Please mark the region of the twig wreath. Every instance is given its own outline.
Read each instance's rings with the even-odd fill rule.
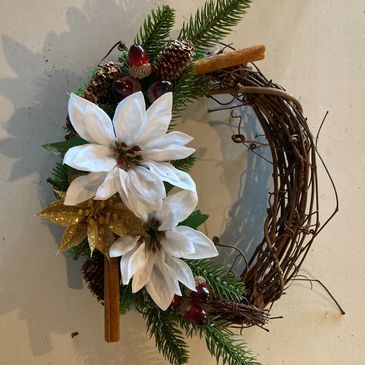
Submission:
[[[211,52],[238,22],[249,6],[250,0],[208,0],[203,8],[183,26],[177,39],[172,41],[169,36],[175,20],[175,11],[167,5],[157,8],[148,16],[131,46],[118,42],[103,60],[117,47],[120,52],[118,60],[99,64],[92,72],[89,82],[80,86],[69,98],[65,140],[43,146],[61,158],[48,181],[53,187],[57,200],[38,214],[42,217],[66,228],[59,248],[74,258],[85,257],[82,274],[88,287],[105,308],[105,339],[109,342],[119,341],[119,318],[134,306],[146,318],[148,332],[155,337],[157,349],[174,365],[188,363],[188,349],[183,336],[196,334],[205,338],[208,350],[222,363],[231,365],[258,364],[244,342],[231,331],[234,326],[265,326],[269,318],[269,306],[280,298],[288,284],[294,280],[315,238],[331,218],[320,228],[316,143],[311,134],[299,102],[278,85],[267,79],[257,67],[250,63],[264,58],[265,47],[261,45],[239,50],[226,46],[215,52]],[[242,257],[244,265],[239,276],[210,259],[218,254],[216,246],[228,246],[216,236],[211,240],[196,229],[209,218],[196,208],[198,200],[195,183],[188,173],[195,161],[194,150],[187,145],[193,138],[176,130],[176,123],[172,122],[195,99],[208,96],[216,100],[217,94],[230,94],[236,103],[231,109],[246,105],[253,109],[264,132],[272,158],[273,191],[269,194],[267,214],[263,228],[263,238],[249,261],[237,247],[233,247]],[[256,141],[246,141],[239,122],[238,131],[232,137],[233,142],[242,144],[255,153],[262,144]]]

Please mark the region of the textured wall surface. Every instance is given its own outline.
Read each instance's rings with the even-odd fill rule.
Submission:
[[[83,285],[79,271],[80,263],[55,255],[62,230],[41,221],[33,214],[53,198],[45,179],[56,161],[39,146],[62,138],[68,92],[76,88],[87,72],[118,39],[130,43],[145,15],[158,4],[167,3],[177,8],[178,26],[204,1],[69,0],[49,1],[1,0],[0,5],[0,243],[0,365],[168,364],[155,352],[153,342],[146,337],[144,322],[135,311],[122,318],[122,342],[108,345],[103,341],[103,310]],[[326,110],[331,111],[320,137],[319,148],[336,182],[340,197],[340,212],[316,241],[303,268],[304,273],[320,279],[330,288],[346,310],[346,316],[342,317],[332,302],[320,287],[311,288],[305,283],[296,283],[274,307],[271,314],[285,317],[269,324],[269,334],[260,329],[249,329],[243,334],[263,364],[320,365],[364,364],[364,341],[365,248],[363,222],[365,215],[364,170],[365,2],[361,0],[346,2],[337,0],[307,1],[281,0],[271,1],[255,0],[251,9],[227,41],[241,47],[263,42],[267,47],[267,58],[259,64],[268,77],[282,84],[302,102],[312,130],[316,132]],[[269,167],[229,141],[231,132],[226,114],[207,114],[208,102],[198,102],[186,113],[177,127],[195,136],[194,146],[199,149],[200,162],[192,169],[200,194],[200,208],[212,216],[203,229],[209,236],[221,235],[229,241],[242,234],[241,244],[258,241],[266,201],[267,181],[270,175]],[[334,196],[322,168],[320,174],[322,220],[334,209]],[[194,339],[191,343],[191,364],[215,364],[201,341]],[[78,337],[70,338],[73,331],[79,331]]]

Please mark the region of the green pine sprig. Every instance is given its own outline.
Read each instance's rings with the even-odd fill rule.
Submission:
[[[187,105],[195,100],[203,97],[209,94],[209,92],[212,86],[210,80],[207,76],[201,76],[193,74],[191,68],[187,68],[177,79],[173,80],[174,89],[173,90],[173,118],[178,118],[181,114],[182,111],[186,109]]]
[[[163,311],[156,307],[148,307],[144,312],[144,317],[147,323],[147,330],[152,338],[154,335],[156,346],[159,352],[161,352],[166,359],[173,365],[179,365],[186,364],[189,358],[188,353],[188,346],[185,341],[182,332],[180,328],[178,319],[176,318],[176,314],[170,311]]]
[[[175,10],[167,5],[164,5],[154,10],[148,15],[135,38],[134,42],[141,45],[146,51],[151,61],[155,58],[163,48],[168,37],[175,22]]]
[[[204,335],[209,352],[216,358],[217,362],[223,365],[259,365],[250,351],[247,349],[246,344],[241,338],[230,331],[227,324],[223,323],[211,323],[202,329],[203,336]]]
[[[181,160],[175,160],[171,161],[171,164],[176,168],[181,170],[185,172],[189,172],[195,163],[197,159],[195,155],[193,154]]]
[[[229,271],[225,267],[214,262],[208,259],[203,260],[186,260],[192,271],[195,276],[201,276],[205,278],[212,289],[214,297],[221,299],[226,299],[237,302],[241,301],[243,297],[245,288],[243,282],[237,278],[233,272]]]
[[[231,32],[232,28],[237,25],[243,15],[250,6],[252,0],[208,0],[203,7],[199,9],[195,15],[190,17],[189,21],[184,23],[178,38],[190,40],[194,43],[195,47],[200,50],[206,50],[214,46]]]
[[[134,303],[134,296],[132,292],[132,288],[130,283],[129,285],[122,285],[120,288],[120,311],[122,315],[124,315],[129,312],[129,311]]]
[[[206,221],[209,217],[209,215],[203,214],[200,210],[196,209],[198,210],[193,211],[188,218],[186,218],[183,222],[179,223],[179,225],[191,227],[191,228],[196,229]]]
[[[54,189],[61,191],[66,191],[69,185],[69,181],[68,176],[69,169],[68,166],[58,162],[55,167],[52,171],[52,175],[46,181],[52,185]]]

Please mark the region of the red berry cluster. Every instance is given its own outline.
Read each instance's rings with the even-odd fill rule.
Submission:
[[[211,296],[211,290],[205,279],[202,277],[195,277],[196,287],[196,291],[186,290],[186,296],[180,297],[182,296],[175,295],[171,304],[171,308],[176,309],[181,311],[185,319],[192,324],[201,326],[206,324],[208,320],[208,315],[204,308],[204,304],[208,303]]]
[[[119,99],[122,100],[128,96],[142,89],[140,80],[150,75],[150,63],[148,55],[141,45],[133,44],[128,51],[128,63],[130,76],[125,77],[114,80],[112,87]],[[147,95],[151,103],[167,92],[172,91],[172,82],[165,80],[157,80],[150,85],[147,92]]]

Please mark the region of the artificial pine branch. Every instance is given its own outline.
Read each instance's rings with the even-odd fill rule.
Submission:
[[[155,343],[157,348],[172,365],[181,365],[187,363],[188,359],[188,347],[184,339],[183,335],[179,326],[179,322],[174,313],[167,311],[163,311],[156,307],[146,307],[143,314],[147,323],[147,329],[151,337],[155,336]]]
[[[166,40],[169,36],[171,30],[175,22],[175,10],[167,5],[164,5],[154,10],[148,15],[135,38],[134,42],[141,45],[146,51],[151,61],[156,57],[163,48]]]
[[[218,299],[227,299],[235,302],[239,302],[242,300],[244,293],[244,284],[236,276],[233,272],[228,271],[225,267],[213,262],[208,259],[203,260],[186,260],[192,271],[195,276],[201,276],[205,278],[212,289],[214,297]]]
[[[204,214],[199,210],[198,209],[194,211],[193,211],[188,218],[186,218],[183,222],[179,223],[179,225],[186,226],[188,226],[194,229],[196,229],[206,221],[209,217],[208,215]]]
[[[206,50],[212,47],[230,33],[232,28],[238,23],[243,15],[250,6],[252,0],[208,0],[203,7],[198,10],[194,17],[190,17],[189,21],[184,23],[179,35],[179,39],[191,40],[197,49]]]
[[[130,283],[129,285],[122,285],[120,289],[120,311],[122,315],[128,313],[134,303],[134,296],[132,292],[132,288]]]
[[[175,160],[171,161],[171,164],[176,168],[186,172],[189,172],[193,166],[197,159],[195,155],[193,154],[181,160]]]
[[[173,118],[179,117],[182,111],[186,108],[188,104],[197,99],[206,96],[211,88],[210,79],[206,76],[198,76],[193,74],[190,67],[188,68],[177,78],[173,82],[174,86],[173,95],[174,93],[173,102]]]
[[[58,162],[57,164],[56,162],[56,166],[52,171],[52,176],[47,179],[47,182],[51,184],[52,185],[54,189],[61,191],[66,191],[69,185],[68,174],[69,169],[67,165]]]
[[[246,347],[245,342],[239,337],[230,331],[227,324],[223,323],[211,323],[202,329],[202,334],[203,332],[206,341],[207,347],[211,354],[216,358],[218,364],[220,360],[223,365],[260,365],[254,358],[250,351]]]

